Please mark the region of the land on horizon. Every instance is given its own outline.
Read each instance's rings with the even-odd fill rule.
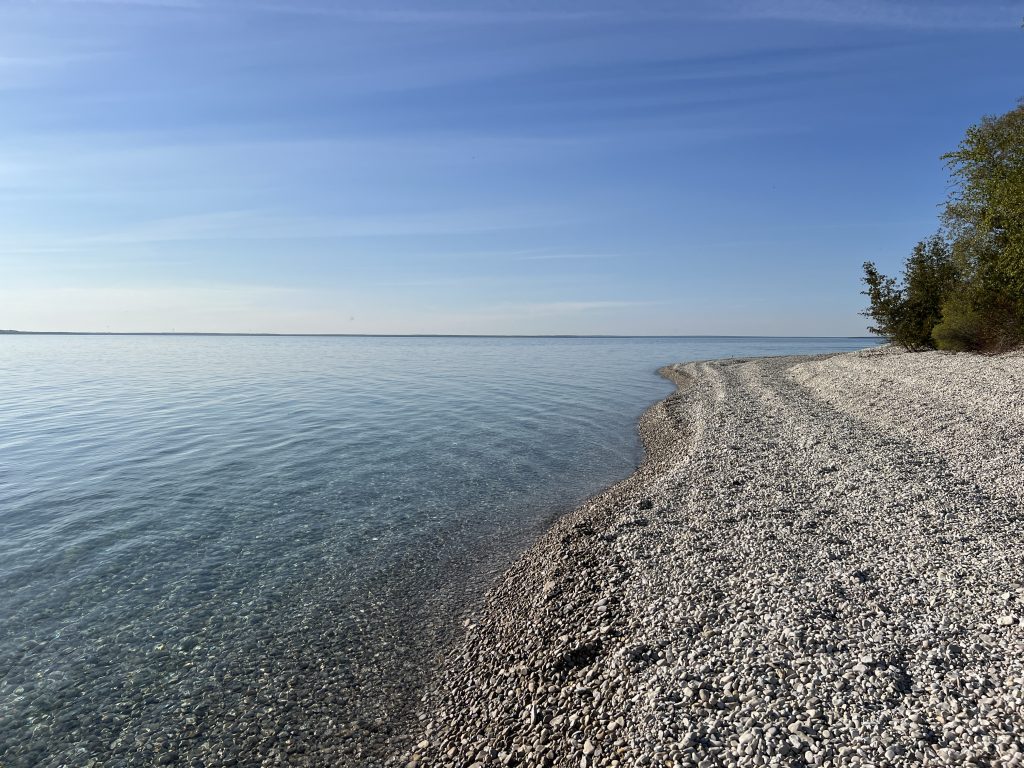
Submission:
[[[590,338],[624,339],[639,338],[720,338],[724,339],[741,338],[795,338],[820,339],[836,338],[877,340],[876,336],[765,335],[759,334],[635,334],[626,335],[606,334],[483,334],[405,333],[286,333],[264,332],[166,332],[150,331],[142,332],[118,331],[30,331],[7,329],[0,329],[0,335],[96,336],[228,336],[251,337],[354,337],[377,338],[546,338],[557,339]]]

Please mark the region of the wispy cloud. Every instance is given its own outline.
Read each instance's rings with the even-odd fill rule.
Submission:
[[[121,190],[146,186],[172,191],[176,183],[195,185],[196,191],[237,187],[246,190],[322,177],[329,173],[339,180],[366,175],[379,177],[381,172],[394,168],[406,175],[427,170],[477,169],[486,164],[519,165],[546,161],[554,157],[573,158],[601,150],[606,136],[523,136],[464,131],[437,132],[386,136],[357,135],[326,138],[201,138],[192,142],[144,132],[105,133],[27,137],[7,148],[0,160],[0,193],[6,189],[18,194],[75,192],[96,196],[114,184]]]
[[[375,23],[407,25],[439,24],[446,25],[485,25],[526,24],[611,18],[621,10],[614,7],[601,8],[566,2],[545,4],[521,4],[514,7],[486,7],[481,3],[458,2],[445,4],[379,3],[330,2],[305,0],[286,2],[269,0],[35,0],[39,4],[78,6],[121,6],[158,9],[196,9],[210,12],[267,13],[332,18]]]
[[[8,324],[23,330],[156,331],[200,331],[212,329],[243,331],[268,329],[260,324],[268,314],[300,303],[304,297],[302,293],[283,287],[239,284],[227,285],[184,284],[158,286],[143,284],[112,286],[54,286],[23,288],[0,288],[0,298]]]
[[[510,301],[492,302],[486,305],[467,306],[456,312],[450,308],[438,311],[423,311],[421,320],[433,329],[442,329],[446,332],[463,333],[497,333],[586,334],[597,333],[620,334],[634,332],[643,324],[632,325],[634,318],[657,310],[660,302],[624,299],[567,299],[542,302],[520,302]]]
[[[659,302],[636,300],[565,300],[567,301],[535,302],[516,304],[502,304],[496,309],[500,313],[524,313],[546,315],[555,315],[574,314],[657,305]]]
[[[1019,25],[1022,10],[1019,3],[964,2],[905,0],[773,0],[769,2],[754,0],[728,0],[720,4],[717,12],[723,17],[747,20],[773,20],[841,25],[856,25],[918,29],[984,29],[1003,28],[1012,29]]]
[[[469,286],[487,283],[495,284],[500,282],[500,278],[494,276],[472,275],[423,278],[376,280],[367,281],[364,285],[385,288],[436,288]]]
[[[369,22],[397,24],[494,25],[546,23],[614,18],[614,11],[595,9],[559,9],[553,5],[547,8],[536,8],[486,9],[468,6],[463,8],[438,6],[433,8],[393,7],[346,7],[342,4],[298,2],[288,3],[258,2],[246,6],[250,9],[288,14],[322,16]]]
[[[617,258],[617,256],[610,254],[588,253],[541,253],[535,254],[524,255],[513,257],[519,260],[529,261],[588,260],[600,260]]]
[[[147,8],[154,9],[187,9],[194,10],[198,9],[211,8],[211,3],[203,0],[42,0],[52,4],[74,6],[86,6],[90,5],[101,6],[123,6],[143,9]]]
[[[411,2],[383,3],[325,2],[321,0],[254,0],[49,0],[35,0],[39,4],[78,6],[116,6],[157,9],[199,10],[208,12],[261,13],[332,18],[356,22],[402,25],[496,25],[620,21],[654,21],[668,19],[739,19],[762,20],[771,19],[832,24],[849,24],[912,28],[992,28],[1014,23],[1021,15],[1019,4],[1003,2],[965,3],[946,0],[701,0],[684,4],[657,2],[640,5],[622,0],[593,0],[586,2],[559,0],[544,3],[526,2],[510,6],[472,2],[417,4]]]
[[[705,0],[682,5],[674,3],[652,3],[641,5],[621,0],[611,0],[582,3],[570,0],[540,4],[518,4],[514,7],[482,7],[482,3],[452,3],[424,8],[403,4],[367,8],[317,2],[261,2],[245,6],[251,9],[281,13],[329,16],[376,23],[466,25],[609,21],[628,22],[689,19],[694,20],[724,17],[751,19],[767,19],[834,24],[850,24],[910,28],[989,28],[1013,25],[1021,15],[1019,3],[965,3],[946,0],[751,0]],[[76,0],[103,2],[173,3],[177,0]]]
[[[97,59],[104,54],[98,51],[90,52],[81,51],[76,53],[69,52],[53,53],[49,55],[0,55],[0,90],[8,90],[34,87],[45,81],[59,71],[82,64],[88,61]]]
[[[455,210],[431,212],[350,215],[290,216],[252,210],[231,211],[158,218],[95,234],[84,234],[59,247],[110,245],[136,245],[194,241],[273,239],[351,238],[426,235],[470,234],[528,229],[553,223],[556,219],[547,214],[535,211],[489,209],[485,210]]]

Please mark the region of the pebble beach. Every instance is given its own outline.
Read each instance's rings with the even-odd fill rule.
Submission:
[[[402,766],[812,766],[1024,766],[1024,356],[913,354],[884,348],[831,356],[733,359],[668,366],[662,371],[679,389],[647,412],[639,425],[648,457],[636,473],[559,520],[500,577],[443,658],[406,738],[397,742],[387,764]]]

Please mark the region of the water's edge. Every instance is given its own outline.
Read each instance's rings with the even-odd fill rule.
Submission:
[[[658,477],[663,464],[671,457],[686,434],[686,425],[672,420],[670,414],[672,402],[681,398],[689,377],[684,371],[677,370],[674,363],[657,368],[657,373],[677,388],[645,409],[633,427],[642,445],[642,455],[632,473],[609,484],[577,504],[565,505],[534,525],[518,539],[515,545],[495,554],[486,567],[476,573],[481,588],[460,606],[448,628],[429,656],[433,664],[430,672],[395,710],[388,736],[372,743],[363,758],[381,766],[403,766],[422,729],[421,704],[430,700],[445,668],[445,661],[460,650],[465,641],[465,628],[484,606],[495,587],[505,582],[512,568],[529,555],[538,542],[601,500],[614,496],[619,489],[629,489],[630,494]]]
[[[564,517],[505,573],[431,691],[412,748],[392,764],[426,767],[490,762],[538,766],[730,763],[752,765],[776,759],[836,765],[861,756],[868,763],[1017,763],[1021,728],[1019,632],[1019,554],[1023,535],[1017,519],[1024,488],[1019,472],[1021,358],[1004,367],[983,358],[885,352],[688,362],[692,384],[647,413],[639,428],[654,442],[650,460],[635,474]],[[948,699],[961,702],[954,713],[960,726],[943,741],[917,726]],[[983,736],[967,727],[981,712],[996,712]],[[935,431],[933,413],[955,428]],[[798,735],[789,742],[771,738],[779,732]],[[940,653],[944,672],[934,672]]]

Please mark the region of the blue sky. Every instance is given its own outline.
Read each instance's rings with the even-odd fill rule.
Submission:
[[[1024,94],[1024,3],[835,1],[579,2],[369,2],[281,0],[0,0],[0,327],[37,330],[400,333],[514,333],[855,335],[865,332],[858,275],[865,258],[895,272],[915,242],[933,232],[948,183],[940,158],[982,114],[1005,112]]]

